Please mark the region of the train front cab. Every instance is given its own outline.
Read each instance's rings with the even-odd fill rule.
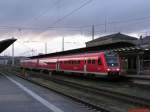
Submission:
[[[104,54],[106,65],[106,72],[108,73],[108,77],[115,77],[118,76],[116,77],[120,76],[120,69],[119,58],[118,54],[117,54],[113,52],[105,52]]]

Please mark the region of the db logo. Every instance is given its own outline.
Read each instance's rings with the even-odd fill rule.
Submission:
[[[147,108],[131,108],[133,109],[129,109],[128,112],[150,112],[150,110]]]

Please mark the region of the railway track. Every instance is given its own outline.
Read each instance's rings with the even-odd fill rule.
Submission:
[[[109,112],[114,111],[114,112],[127,111],[116,107],[110,107],[106,105],[99,105],[99,100],[92,102],[90,100],[86,100],[81,98],[72,96],[65,93],[66,92],[58,91],[55,87],[55,89],[50,87],[47,83],[51,81],[52,82],[58,85],[65,86],[70,88],[75,89],[79,91],[83,91],[81,92],[85,94],[88,93],[89,97],[91,95],[98,97],[105,97],[116,100],[133,105],[135,105],[132,107],[132,106],[129,108],[137,107],[150,107],[150,100],[145,98],[138,97],[125,94],[112,91],[104,89],[96,88],[87,86],[77,83],[56,78],[51,78],[46,81],[44,79],[43,81],[39,78],[32,77],[31,79],[31,76],[28,80],[31,82],[35,83],[41,86],[45,87],[54,91],[60,94],[62,94],[73,99],[86,105],[91,108],[95,109],[99,111]]]
[[[117,80],[119,79],[115,80],[111,80],[111,81],[106,79],[102,80],[104,79],[96,80],[98,79],[94,80],[96,79],[89,79],[88,77],[88,79],[77,77],[79,78],[75,77],[67,77],[59,75],[55,75],[52,77],[57,78],[58,78],[59,81],[60,79],[66,81],[73,82],[71,83],[79,84],[91,87],[96,89],[100,89],[101,90],[106,88],[107,89],[110,91],[112,91],[112,89],[117,89],[114,91],[119,91],[119,90],[125,93],[124,94],[128,93],[127,92],[123,90],[125,90],[130,91],[132,95],[133,94],[137,94],[135,92],[141,91],[143,93],[143,90],[145,93],[145,91],[150,93],[150,87],[149,83],[150,84],[150,80],[147,80],[146,81],[148,81],[149,84],[147,84],[147,82],[145,84],[145,80],[141,80],[143,81],[141,82],[143,83],[138,83],[141,81],[137,80],[139,81],[132,79],[131,81],[130,79],[126,80],[127,79],[123,80],[122,79],[120,80],[121,79]],[[141,94],[144,96],[149,95],[149,94]],[[132,91],[135,89],[137,90],[138,88],[138,91]],[[150,97],[148,97],[149,98],[150,100]]]
[[[56,83],[60,83],[59,84],[68,86],[78,89],[86,91],[84,92],[89,92],[93,93],[97,95],[103,95],[109,97],[111,97],[117,99],[122,100],[128,103],[132,103],[137,105],[146,106],[150,107],[150,99],[138,97],[137,96],[129,95],[119,92],[117,92],[105,89],[96,88],[88,86],[83,85],[78,83],[70,82],[72,81],[67,81],[56,78],[50,78],[50,80]]]

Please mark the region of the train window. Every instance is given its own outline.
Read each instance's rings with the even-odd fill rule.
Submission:
[[[78,64],[80,64],[80,60],[78,60]]]
[[[76,59],[75,64],[78,64],[78,60],[77,61]]]
[[[91,64],[91,59],[88,59],[88,64]]]
[[[84,60],[85,65],[86,64],[86,60]]]
[[[78,64],[77,60],[76,59],[75,64]]]
[[[77,64],[77,61],[75,59],[75,64]]]
[[[74,64],[77,64],[77,61],[75,59]]]
[[[78,63],[76,59],[75,62],[76,65]]]
[[[103,64],[101,62],[101,60],[102,59],[98,58],[98,65],[99,65]]]
[[[92,64],[95,64],[95,59],[93,59],[92,62]]]
[[[73,61],[71,61],[71,64],[73,64]]]

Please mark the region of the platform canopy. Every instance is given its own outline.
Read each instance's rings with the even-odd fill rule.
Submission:
[[[138,39],[134,37],[129,36],[124,34],[118,33],[115,34],[107,35],[103,37],[101,37],[97,39],[90,41],[86,43],[86,47],[75,49],[73,49],[61,52],[57,52],[53,53],[40,55],[36,56],[28,57],[29,58],[33,58],[31,59],[37,58],[41,58],[50,57],[64,55],[80,53],[85,53],[96,52],[100,51],[113,50],[119,49],[119,50],[123,48],[129,49],[128,48],[134,49],[137,50],[141,49],[140,50],[142,49],[134,46],[136,46],[136,42]]]
[[[13,39],[8,39],[0,41],[0,53],[1,53],[6,49],[18,39],[11,38]]]

